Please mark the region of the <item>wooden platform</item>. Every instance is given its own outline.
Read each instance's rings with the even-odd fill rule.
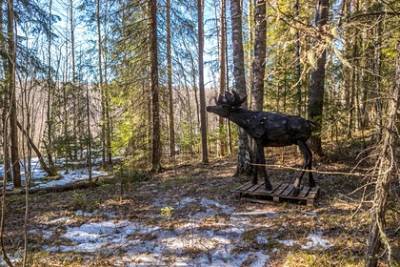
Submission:
[[[294,188],[293,184],[283,183],[279,184],[270,191],[265,190],[264,182],[254,185],[250,182],[247,182],[236,189],[234,193],[238,195],[239,198],[255,202],[259,202],[264,203],[269,201],[280,202],[292,202],[296,203],[305,204],[309,206],[315,205],[319,194],[320,190],[318,186],[311,188],[307,186],[301,186],[299,194],[295,195],[294,192]]]

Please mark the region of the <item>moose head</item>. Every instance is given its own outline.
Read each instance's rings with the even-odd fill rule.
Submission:
[[[228,91],[223,95],[220,95],[214,99],[216,105],[214,106],[207,106],[207,111],[218,115],[225,118],[229,116],[231,112],[237,111],[240,107],[246,100],[246,96],[242,98],[240,96],[236,91],[232,91],[232,93]]]

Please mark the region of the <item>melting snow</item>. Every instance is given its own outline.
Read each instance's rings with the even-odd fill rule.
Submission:
[[[70,184],[74,183],[78,181],[87,180],[89,177],[88,170],[85,168],[69,170],[63,170],[59,171],[60,179],[54,180],[46,180],[47,173],[41,168],[38,158],[31,158],[31,181],[33,184],[32,188],[48,188]],[[102,176],[107,175],[107,172],[101,171],[98,167],[94,167],[92,173],[92,177],[94,178]],[[21,161],[21,176],[22,184],[25,184],[25,174],[23,165],[25,161]],[[4,177],[4,165],[0,164],[0,177]],[[8,183],[6,187],[8,191],[13,189],[12,183]],[[61,160],[58,164],[62,163]]]
[[[66,185],[71,184],[72,184],[79,181],[88,180],[89,178],[88,170],[86,169],[77,169],[79,170],[60,171],[61,178],[56,180],[52,180],[47,182],[43,182],[33,187],[34,188],[49,188]],[[107,175],[107,172],[102,171],[98,170],[93,170],[92,173],[92,178],[94,178],[102,176]]]
[[[256,238],[256,242],[260,245],[266,245],[268,242],[268,238],[264,235],[258,235]]]
[[[327,249],[331,247],[332,246],[328,240],[322,238],[322,232],[319,231],[314,233],[309,234],[307,238],[310,240],[306,243],[306,244],[302,246],[302,249],[311,249],[318,248]]]
[[[112,220],[86,223],[75,227],[66,227],[66,231],[61,237],[73,243],[69,245],[61,245],[57,247],[44,247],[51,252],[105,253],[120,250],[124,251],[123,255],[116,263],[117,265],[134,266],[142,264],[153,265],[169,264],[174,261],[174,266],[240,266],[245,262],[254,267],[260,267],[265,265],[269,257],[260,251],[246,251],[236,252],[235,250],[240,243],[242,233],[253,226],[247,218],[243,218],[237,215],[231,217],[233,221],[226,223],[218,223],[218,229],[204,229],[201,225],[203,221],[198,219],[199,212],[188,217],[189,221],[173,229],[165,229],[124,220]],[[182,207],[191,203],[197,203],[208,209],[200,218],[220,213],[229,214],[234,213],[234,208],[206,198],[197,200],[192,198],[183,198],[177,206]],[[78,210],[75,214],[89,217],[96,213],[86,213]],[[197,252],[188,257],[184,254],[192,250]],[[51,223],[65,221],[62,217],[59,221],[53,220]]]
[[[278,242],[286,246],[294,246],[296,243],[296,241],[292,240],[277,240]]]

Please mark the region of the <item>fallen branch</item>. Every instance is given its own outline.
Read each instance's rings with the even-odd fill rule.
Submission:
[[[33,150],[37,156],[38,157],[41,168],[49,175],[47,176],[56,176],[57,174],[56,170],[52,168],[48,167],[48,166],[44,160],[42,155],[27,132],[23,128],[21,124],[17,120],[17,125],[18,127],[21,131],[24,134]]]

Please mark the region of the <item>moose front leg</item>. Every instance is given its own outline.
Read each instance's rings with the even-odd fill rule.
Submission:
[[[264,149],[263,145],[258,143],[256,149],[256,158],[258,159],[258,163],[259,165],[257,167],[256,172],[260,172],[260,174],[264,177],[265,187],[265,188],[267,191],[272,190],[272,186],[268,178],[268,176],[266,170],[266,165],[265,167],[266,162],[265,158]]]

